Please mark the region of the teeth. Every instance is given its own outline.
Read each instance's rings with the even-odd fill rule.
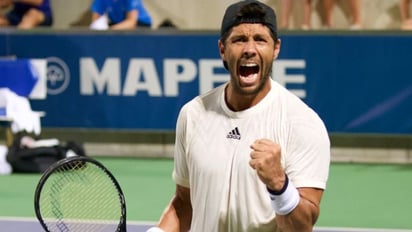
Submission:
[[[252,63],[248,64],[244,64],[241,66],[249,67],[253,67],[257,66],[257,64],[253,64]]]

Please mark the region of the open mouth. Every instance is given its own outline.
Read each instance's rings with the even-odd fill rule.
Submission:
[[[248,86],[250,85],[254,85],[258,79],[258,74],[260,69],[258,65],[256,64],[252,64],[245,64],[240,66],[239,68],[239,72],[240,80],[243,84]]]
[[[245,77],[252,76],[250,75],[257,74],[259,71],[259,66],[256,64],[244,64],[246,65],[241,65],[239,68],[239,72],[240,76]]]

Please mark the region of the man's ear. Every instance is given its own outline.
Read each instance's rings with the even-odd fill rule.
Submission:
[[[281,44],[281,40],[279,39],[278,38],[276,42],[275,40],[274,49],[275,49],[274,52],[274,57],[272,58],[277,59],[278,57],[280,52]]]
[[[227,69],[228,71],[227,62],[225,60],[225,50],[224,52],[225,47],[224,43],[220,40],[219,39],[218,44],[219,52],[224,66],[226,70]]]
[[[224,59],[224,45],[222,41],[220,40],[218,40],[218,45],[219,53],[222,59],[223,61]]]

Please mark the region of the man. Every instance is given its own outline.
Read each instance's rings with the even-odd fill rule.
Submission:
[[[137,27],[146,27],[150,28],[152,23],[151,17],[146,9],[143,4],[142,0],[94,0],[91,7],[92,15],[92,20],[91,29],[104,29],[123,30],[127,30],[134,29]],[[105,21],[106,26],[102,26],[101,21]],[[107,20],[104,18],[107,17]]]
[[[281,0],[280,2],[281,14],[281,28],[286,30],[290,29],[290,25],[289,24],[291,16],[292,10],[293,12],[294,4],[295,0]],[[303,17],[300,29],[305,30],[310,30],[311,28],[311,21],[312,5],[311,7],[312,1],[310,0],[301,0],[302,8],[302,15]]]
[[[350,1],[345,1],[347,2],[352,15],[351,16],[351,24],[349,28],[351,30],[358,30],[362,29],[361,5],[361,2],[358,0],[348,0]],[[334,10],[335,0],[324,0],[323,2],[325,13],[325,18],[323,23],[325,28],[332,28],[333,26],[333,14]]]
[[[410,15],[410,0],[399,0],[399,5],[401,20],[401,29],[404,30],[412,30],[412,18]]]
[[[182,108],[177,120],[173,178],[176,183],[176,192],[170,203],[166,208],[156,226],[149,229],[149,232],[193,231],[197,232],[288,231],[300,232],[311,231],[319,215],[321,198],[327,182],[330,162],[330,145],[326,128],[318,115],[298,98],[270,78],[273,61],[279,55],[281,42],[277,35],[276,17],[273,9],[258,1],[246,0],[234,4],[228,7],[223,18],[218,46],[225,67],[230,73],[230,81],[192,100]]]
[[[12,8],[6,15],[0,15],[0,27],[11,26],[15,26],[20,29],[30,29],[39,26],[51,26],[53,22],[53,18],[52,11],[49,0],[0,0],[0,8]]]

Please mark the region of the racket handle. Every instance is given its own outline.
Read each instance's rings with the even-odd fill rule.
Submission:
[[[158,227],[153,227],[149,228],[146,232],[166,232],[164,230]]]

